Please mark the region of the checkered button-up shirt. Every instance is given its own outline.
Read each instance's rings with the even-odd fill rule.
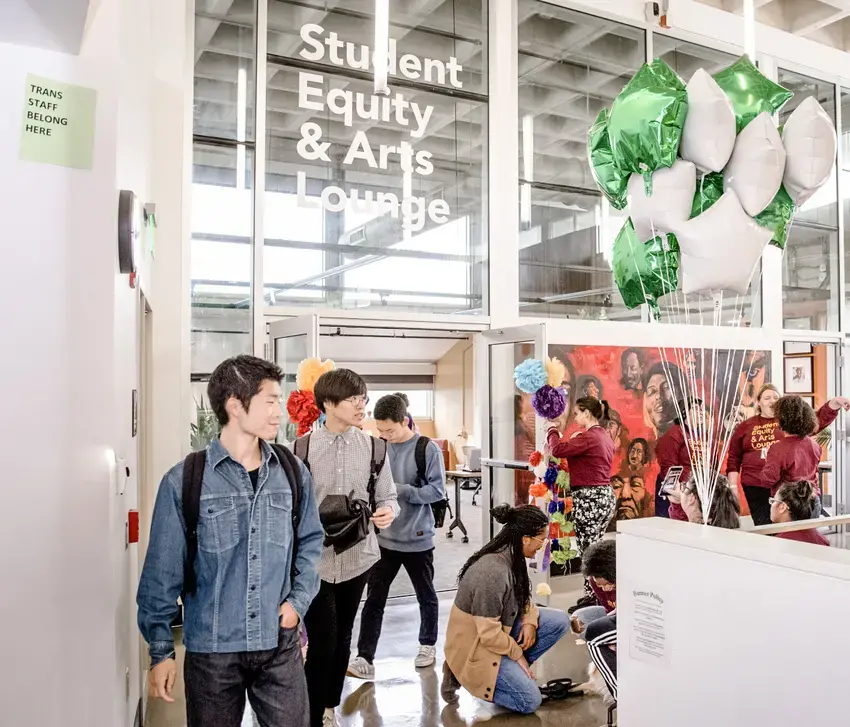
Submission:
[[[318,506],[330,494],[351,495],[356,498],[369,502],[368,488],[372,459],[372,436],[355,427],[342,434],[335,434],[323,426],[311,434],[308,456]],[[370,528],[367,538],[340,554],[336,554],[332,547],[324,548],[319,565],[319,573],[322,580],[331,583],[345,582],[369,570],[381,557],[374,528]],[[375,496],[377,508],[390,507],[396,517],[399,513],[396,490],[388,457],[376,481]]]

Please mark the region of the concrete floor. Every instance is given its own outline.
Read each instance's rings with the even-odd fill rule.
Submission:
[[[598,696],[587,696],[544,705],[537,715],[524,717],[504,713],[491,705],[478,701],[462,690],[458,708],[448,708],[439,697],[441,662],[433,668],[417,671],[412,664],[418,645],[417,632],[411,625],[418,622],[418,607],[414,598],[391,599],[386,611],[383,633],[376,660],[376,680],[374,684],[347,679],[343,702],[339,711],[343,727],[465,727],[472,725],[516,725],[520,727],[596,727],[606,724],[606,708]],[[576,645],[568,635],[534,668],[541,684],[553,678],[570,677],[577,683],[585,682],[589,661],[585,648]],[[175,704],[166,704],[157,700],[149,700],[146,727],[186,727],[182,677],[178,679]],[[579,595],[580,580],[571,576],[573,588],[558,596],[553,606],[566,607]],[[453,599],[452,593],[441,596],[441,632],[443,634]],[[243,727],[255,727],[249,709],[243,721]],[[182,674],[182,648],[178,648],[178,658]],[[355,627],[355,639],[360,627],[358,623]],[[438,651],[442,655],[442,636]]]

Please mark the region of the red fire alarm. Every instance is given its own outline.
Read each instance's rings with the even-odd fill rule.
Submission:
[[[130,510],[128,513],[128,541],[130,544],[139,542],[139,514],[137,510]]]

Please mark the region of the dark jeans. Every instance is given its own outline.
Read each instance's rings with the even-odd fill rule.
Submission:
[[[757,486],[751,486],[744,485],[743,489],[754,525],[765,525],[771,523],[770,514],[770,489]]]
[[[184,671],[188,727],[240,727],[246,704],[246,692],[261,727],[277,727],[284,725],[295,727],[307,727],[307,690],[298,628],[290,630],[281,629],[278,648],[268,651],[229,653],[199,653],[187,652]]]
[[[304,617],[309,641],[305,668],[310,705],[310,727],[321,727],[324,709],[337,707],[340,703],[350,655],[353,627],[362,594],[368,578],[368,572],[350,580],[334,584],[322,580],[320,590]]]
[[[419,641],[421,645],[433,646],[437,643],[439,603],[433,583],[434,576],[433,549],[422,552],[406,552],[394,551],[381,548],[381,559],[373,568],[369,576],[367,596],[362,615],[358,647],[358,654],[372,664],[381,632],[384,612],[391,585],[402,567],[406,570],[412,583],[420,609],[420,620]]]

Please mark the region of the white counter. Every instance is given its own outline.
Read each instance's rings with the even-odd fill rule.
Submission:
[[[800,727],[848,723],[850,688],[850,625],[850,552],[735,531],[653,518],[618,523],[617,547],[619,723],[625,727],[762,727]]]

